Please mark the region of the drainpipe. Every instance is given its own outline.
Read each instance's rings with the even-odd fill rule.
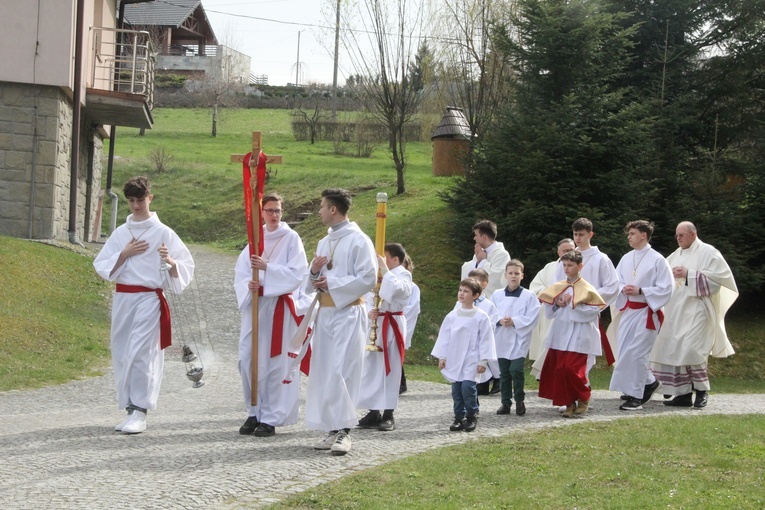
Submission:
[[[79,155],[81,132],[81,106],[83,34],[84,18],[84,0],[77,0],[75,43],[73,97],[73,108],[70,168],[69,232],[69,243],[84,246],[77,240],[77,208]]]
[[[108,160],[107,165],[107,177],[106,192],[111,201],[110,224],[109,234],[113,233],[116,228],[116,220],[118,209],[118,195],[113,192],[112,187],[113,166],[116,135],[116,126],[112,125],[110,131]],[[118,16],[116,23],[118,29],[124,29],[124,13],[126,2],[120,2]],[[116,54],[121,54],[122,33],[118,33],[116,42],[117,42]],[[120,71],[115,68],[115,74]]]
[[[110,229],[109,234],[113,233],[116,228],[116,220],[118,208],[118,196],[112,190],[112,181],[116,131],[116,126],[111,126],[110,137],[108,160],[107,173],[106,193],[107,193],[111,200]]]

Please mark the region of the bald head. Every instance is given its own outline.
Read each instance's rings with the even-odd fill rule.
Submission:
[[[683,221],[678,224],[676,228],[676,234],[675,236],[679,246],[682,249],[688,249],[697,237],[697,230],[694,224],[689,221]]]

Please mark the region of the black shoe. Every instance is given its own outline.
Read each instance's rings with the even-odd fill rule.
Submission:
[[[250,416],[240,428],[239,433],[243,435],[249,435],[254,433],[259,424],[258,417]]]
[[[477,395],[482,396],[488,395],[489,394],[490,386],[490,381],[488,381],[484,383],[480,383],[476,384]]]
[[[465,430],[466,421],[465,418],[463,418],[455,417],[453,424],[450,427],[450,431],[461,431]]]
[[[478,417],[474,415],[472,416],[467,416],[466,421],[465,419],[464,430],[467,432],[471,432],[475,430],[476,429]]]
[[[692,393],[688,393],[683,395],[677,396],[669,400],[663,402],[664,406],[683,407],[693,407],[692,397]]]
[[[401,384],[399,390],[399,395],[403,394],[407,392],[407,385],[405,384]]]
[[[698,409],[706,407],[708,403],[708,392],[701,390],[696,390],[696,397],[694,402],[693,407]]]
[[[632,399],[619,406],[619,410],[630,411],[635,411],[643,409],[642,404],[642,400],[633,398]]]
[[[393,431],[395,428],[395,421],[393,417],[394,416],[391,416],[387,418],[383,418],[379,426],[378,425],[378,430],[383,431]]]
[[[254,436],[261,437],[270,437],[275,435],[275,427],[264,423],[260,423],[257,427],[253,433]]]
[[[632,400],[630,399],[634,398],[626,394],[622,394],[620,397],[620,400],[627,401]]]
[[[499,415],[507,415],[511,413],[511,405],[503,404],[497,409],[496,414]]]
[[[372,410],[359,420],[358,425],[359,428],[378,428],[382,421],[381,413],[376,410]]]
[[[521,416],[525,415],[526,411],[526,407],[523,401],[517,401],[516,404],[516,415]]]
[[[490,395],[493,395],[501,392],[501,386],[500,379],[493,379],[491,388],[489,392]]]
[[[650,384],[645,386],[644,391],[642,402],[645,403],[649,402],[651,398],[655,391],[659,388],[660,384],[658,380],[656,380]]]

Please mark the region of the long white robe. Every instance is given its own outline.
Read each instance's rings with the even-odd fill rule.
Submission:
[[[710,354],[715,357],[726,357],[735,353],[726,334],[724,321],[725,315],[738,296],[737,286],[729,266],[719,251],[697,238],[687,250],[679,248],[666,259],[671,267],[682,266],[688,269],[687,279],[677,280],[671,300],[665,307],[665,323],[658,335],[650,356],[651,366],[658,378],[665,382],[662,372],[667,372],[670,380],[674,372],[686,372],[685,366],[706,373],[706,363]],[[680,394],[688,393],[691,388],[681,384]],[[672,390],[673,384],[665,384],[668,394],[675,394]]]
[[[106,280],[121,284],[143,286],[153,289],[160,288],[178,295],[191,283],[194,272],[194,263],[190,252],[175,232],[160,221],[155,212],[149,218],[142,221],[134,221],[132,215],[110,235],[94,262],[95,271]],[[129,293],[114,293],[112,307],[111,342],[112,360],[118,407],[125,408],[130,404],[149,410],[155,410],[162,380],[164,361],[164,351],[160,349],[160,300],[154,292]],[[111,274],[122,250],[134,238],[148,242],[149,246],[145,252],[128,258],[118,269]],[[163,243],[168,247],[170,257],[177,263],[178,278],[171,277],[168,272],[160,271],[160,259],[158,250]],[[173,320],[183,320],[176,316]]]
[[[449,383],[467,380],[478,381],[477,367],[481,361],[496,361],[496,353],[493,335],[493,327],[487,314],[480,309],[465,310],[461,308],[452,311],[446,316],[442,324],[431,355],[439,359],[446,359],[446,366],[440,371]]]
[[[362,369],[362,382],[359,393],[358,409],[381,410],[397,409],[402,369],[401,357],[392,326],[388,324],[387,351],[390,371],[386,376],[385,353],[365,350]],[[380,313],[389,312],[404,312],[412,292],[412,274],[401,265],[390,270],[383,276],[378,296],[382,299],[379,309]],[[384,337],[383,325],[385,319],[381,316],[377,319],[376,345],[382,349]],[[396,322],[401,333],[405,339],[408,326],[405,315],[394,315],[390,320]],[[369,293],[365,301],[367,309],[372,309],[374,304],[370,301],[374,293]]]
[[[510,317],[513,321],[513,326],[508,327],[495,324],[494,334],[497,357],[512,360],[520,358],[524,358],[528,355],[532,332],[536,327],[540,313],[540,304],[536,295],[529,290],[522,288],[520,297],[510,297],[505,295],[505,289],[496,290],[491,298],[497,309],[499,320],[505,317]]]
[[[461,279],[467,278],[470,271],[477,268],[484,269],[489,275],[489,282],[483,293],[484,296],[489,297],[497,290],[504,287],[506,283],[504,276],[506,265],[511,259],[510,255],[504,247],[503,243],[496,241],[487,250],[487,258],[478,263],[475,254],[470,261],[464,263],[461,269]]]
[[[241,378],[245,405],[249,416],[257,417],[260,422],[275,426],[283,426],[297,423],[299,404],[299,382],[283,384],[284,374],[290,362],[288,347],[289,341],[298,329],[298,325],[289,309],[285,305],[282,327],[282,345],[281,354],[271,358],[272,334],[276,307],[280,296],[289,295],[289,299],[296,303],[298,291],[307,271],[306,255],[300,236],[282,221],[274,232],[264,230],[264,248],[262,257],[267,261],[267,271],[259,270],[259,282],[264,291],[258,302],[258,397],[256,406],[251,405],[252,357],[252,293],[247,286],[252,279],[249,246],[245,246],[236,263],[234,285],[238,306],[242,314],[239,344],[238,367]],[[299,375],[295,373],[292,380],[299,380]]]
[[[368,322],[365,306],[351,304],[374,288],[377,275],[377,258],[372,241],[352,222],[334,231],[331,227],[328,235],[319,242],[316,253],[332,259],[332,269],[324,266],[319,274],[326,276],[329,292],[336,306],[321,306],[316,313],[312,339],[312,352],[306,397],[306,425],[311,429],[329,431],[355,427],[357,423],[356,409],[361,378],[362,362]],[[314,291],[309,275],[304,284],[305,293]]]
[[[404,316],[406,319],[407,325],[407,329],[405,337],[405,348],[408,350],[411,346],[412,339],[420,311],[420,290],[416,283],[412,282],[412,291],[408,302],[404,310]]]
[[[547,318],[544,313],[538,313],[539,319],[537,325],[532,332],[529,350],[529,359],[533,361],[544,355],[546,352],[544,345],[547,334],[551,325],[551,320]],[[560,263],[560,259],[545,265],[543,269],[539,271],[529,286],[529,290],[536,295],[538,295],[553,283],[555,283],[556,266]],[[533,368],[532,369],[532,375],[537,375]],[[540,365],[539,370],[542,370]]]
[[[616,333],[617,357],[609,389],[640,399],[643,395],[645,385],[653,383],[655,379],[649,368],[648,358],[655,341],[660,325],[657,313],[668,303],[671,297],[674,283],[670,267],[665,258],[647,244],[643,249],[631,251],[623,256],[617,267],[619,279],[619,292],[614,306],[612,323],[609,327],[609,335]],[[627,285],[633,285],[641,288],[642,294],[628,297],[621,290]],[[646,303],[652,312],[648,308],[636,309],[627,308],[620,312],[627,304],[628,299],[633,302]],[[656,329],[647,329],[647,317],[650,312]]]

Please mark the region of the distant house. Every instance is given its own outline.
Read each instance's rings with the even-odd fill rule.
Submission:
[[[170,2],[161,2],[127,5],[125,11],[125,22],[130,28],[149,32],[158,51],[156,68],[158,74],[174,74],[187,76],[189,80],[198,84],[192,88],[202,88],[205,80],[221,80],[231,83],[248,84],[250,80],[251,57],[225,46],[219,44],[202,5],[201,0],[174,0]]]
[[[148,33],[117,29],[118,0],[41,0],[14,2],[11,9],[7,1],[0,22],[0,173],[0,234],[34,239],[89,240],[101,229],[97,217],[102,178],[103,139],[111,134],[112,126],[128,126],[149,129],[154,124],[151,113],[154,75],[154,53]],[[124,0],[125,6],[146,0]]]

